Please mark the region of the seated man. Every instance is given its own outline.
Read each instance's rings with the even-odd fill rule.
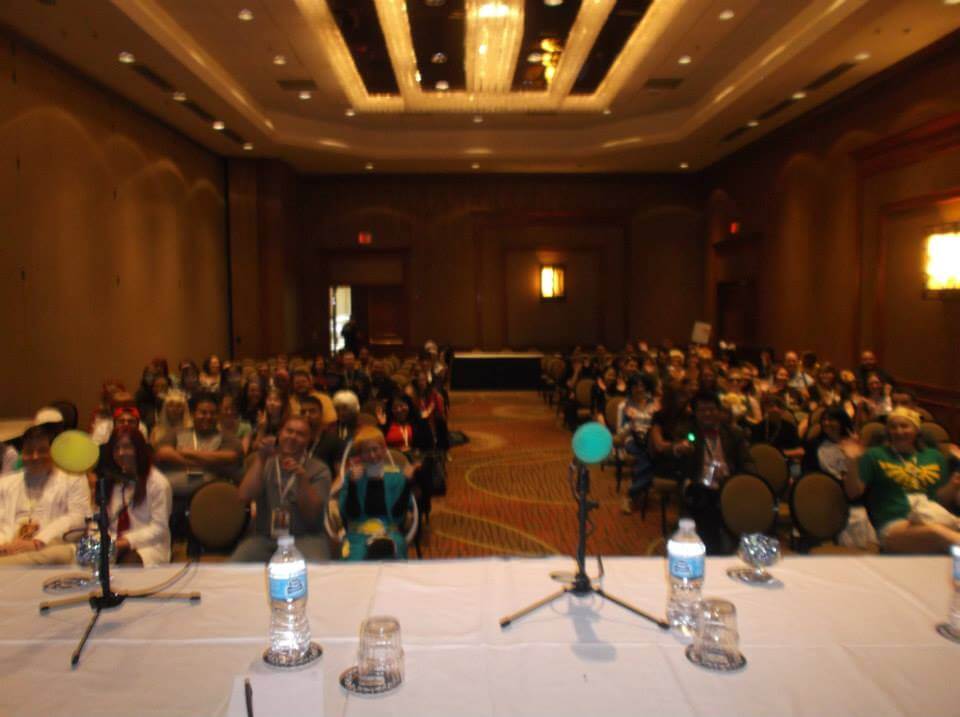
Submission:
[[[349,391],[338,391],[333,398],[333,402],[337,415],[337,421],[323,428],[320,433],[313,436],[314,440],[311,445],[313,456],[322,460],[331,468],[334,473],[338,473],[344,450],[357,430],[359,411],[359,401],[355,394]],[[306,412],[309,405],[304,402],[305,414],[310,420],[313,412]],[[316,430],[315,419],[310,421],[312,430]]]
[[[175,497],[184,498],[204,483],[220,478],[236,480],[242,471],[243,451],[241,441],[230,435],[225,435],[217,428],[218,402],[213,394],[201,393],[190,400],[194,427],[164,437],[158,444],[155,456],[156,463],[169,479]]]
[[[324,426],[333,423],[336,419],[336,413],[332,402],[329,396],[314,389],[312,376],[306,368],[295,369],[292,375],[291,394],[289,400],[290,414],[295,415],[300,415],[302,411],[301,401],[308,396],[314,397],[319,403],[322,409],[322,421]]]
[[[364,426],[358,430],[354,440],[354,453],[348,460],[346,475],[339,477],[335,491],[341,518],[344,522],[345,534],[341,546],[341,556],[348,560],[406,558],[407,548],[403,525],[410,499],[411,483],[414,477],[415,467],[409,464],[403,471],[394,464],[389,454],[383,434],[373,426]]]
[[[308,561],[324,561],[330,558],[329,542],[323,527],[323,512],[330,493],[332,481],[330,471],[324,463],[307,455],[310,427],[305,417],[290,415],[283,421],[275,448],[268,444],[257,452],[240,485],[240,496],[243,501],[256,500],[256,535],[243,540],[231,556],[231,560],[245,562],[267,562],[276,550],[276,537],[282,533],[288,533],[296,537],[296,546]]]
[[[890,412],[886,422],[888,441],[885,445],[871,448],[864,453],[856,464],[857,470],[850,470],[843,475],[843,483],[848,496],[852,501],[862,495],[882,548],[890,552],[913,553],[942,553],[948,551],[951,545],[960,543],[960,517],[951,512],[960,506],[960,471],[949,475],[945,457],[935,448],[928,448],[918,441],[920,416],[910,409],[899,407]]]
[[[679,434],[694,438],[684,446],[683,473],[689,480],[684,495],[687,512],[696,522],[696,528],[710,555],[727,554],[732,551],[733,543],[723,524],[720,507],[720,489],[727,478],[738,473],[756,472],[746,441],[739,429],[724,423],[720,398],[712,392],[697,392],[690,401],[694,420]]]
[[[341,354],[342,371],[339,377],[338,390],[348,390],[356,394],[361,405],[365,404],[370,398],[370,379],[364,371],[357,366],[355,354],[351,350],[346,350]]]
[[[22,453],[23,469],[0,477],[0,565],[63,564],[73,562],[74,546],[63,542],[64,533],[84,528],[86,515],[90,512],[88,484],[84,476],[71,476],[54,467],[50,452],[51,440],[49,431],[43,425],[34,425],[23,434]]]
[[[373,360],[370,365],[370,399],[377,401],[381,404],[385,404],[391,401],[398,389],[395,383],[391,378],[387,376],[386,368],[383,361],[379,360]]]

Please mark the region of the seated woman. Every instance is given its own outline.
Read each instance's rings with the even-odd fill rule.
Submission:
[[[204,361],[202,369],[199,376],[199,386],[205,391],[216,394],[220,393],[222,384],[222,366],[220,358],[216,354],[212,354]]]
[[[821,415],[819,425],[811,428],[808,437],[803,465],[805,472],[817,471],[830,475],[842,483],[851,467],[851,461],[855,461],[865,452],[857,437],[852,419],[842,407],[834,405],[825,409]],[[847,526],[837,539],[841,545],[863,549],[872,549],[878,545],[878,539],[862,501],[858,500],[851,505]]]
[[[431,466],[424,470],[420,462],[425,454],[430,452],[434,449],[433,437],[428,426],[416,410],[410,397],[405,394],[399,393],[391,400],[389,417],[379,408],[377,417],[388,447],[400,451],[410,460],[418,465],[415,476],[420,510],[424,520],[428,520],[432,505],[433,489]]]
[[[155,449],[165,437],[176,434],[180,431],[193,428],[192,418],[188,410],[187,396],[179,389],[172,389],[167,392],[160,411],[157,422],[150,435],[150,441]]]
[[[735,424],[749,428],[762,422],[763,417],[759,403],[756,398],[746,392],[745,388],[748,382],[740,369],[732,369],[728,374],[726,381],[727,391],[721,395],[721,403],[730,413]]]
[[[615,443],[622,448],[625,453],[633,457],[631,468],[632,481],[627,496],[622,500],[621,511],[626,514],[632,513],[634,500],[652,483],[654,473],[653,464],[648,451],[648,435],[657,406],[654,397],[655,384],[649,376],[637,373],[628,380],[628,398],[619,406],[615,432]]]
[[[289,400],[286,391],[274,387],[267,390],[266,396],[264,400],[263,409],[259,412],[249,448],[250,452],[258,451],[265,445],[271,445],[275,443],[281,427],[289,411]]]
[[[916,412],[900,407],[890,412],[886,420],[888,444],[868,449],[857,463],[858,470],[846,472],[843,481],[848,497],[853,500],[863,494],[870,518],[877,531],[881,547],[890,552],[913,553],[942,553],[960,541],[960,518],[949,511],[957,509],[960,492],[960,471],[948,476],[946,460],[937,448],[929,448],[918,442],[920,418]]]
[[[118,562],[151,566],[170,562],[171,538],[169,524],[172,502],[172,489],[167,479],[152,463],[149,446],[136,428],[118,427],[112,433],[101,454],[101,469],[107,477],[108,505],[107,513],[110,519],[110,532],[116,543]]]
[[[892,397],[892,385],[883,383],[878,374],[872,373],[867,376],[866,383],[867,393],[863,397],[859,407],[858,425],[862,426],[869,422],[884,421],[893,408]]]
[[[383,434],[373,426],[363,426],[355,434],[351,457],[346,458],[346,466],[333,491],[336,496],[341,517],[346,531],[341,546],[341,554],[344,559],[355,560],[405,558],[408,553],[403,524],[409,502],[411,486],[415,469],[411,464],[401,471],[392,461]]]
[[[606,406],[608,400],[612,398],[627,395],[627,387],[625,382],[618,374],[615,366],[609,365],[604,370],[593,386],[591,392],[591,414],[597,422],[604,423]]]
[[[219,427],[224,435],[236,438],[240,443],[243,449],[243,455],[246,456],[249,452],[252,435],[252,425],[239,416],[238,402],[234,395],[229,393],[224,393],[220,399],[218,419]]]

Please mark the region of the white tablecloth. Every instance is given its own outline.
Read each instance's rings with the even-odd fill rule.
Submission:
[[[323,679],[324,715],[472,716],[529,715],[892,715],[955,716],[960,714],[960,646],[937,636],[933,625],[945,619],[952,589],[946,557],[790,557],[773,569],[783,586],[761,589],[732,582],[724,573],[735,559],[708,559],[705,595],[731,599],[737,607],[746,668],[739,673],[713,674],[687,662],[680,639],[600,598],[564,598],[501,631],[497,620],[556,589],[549,571],[572,567],[569,559],[451,561],[311,566],[309,576],[309,614],[314,636],[326,652],[304,679]],[[202,565],[175,587],[203,592],[201,604],[127,602],[121,609],[103,614],[77,670],[70,670],[69,658],[90,614],[89,607],[38,615],[42,581],[55,570],[6,569],[0,573],[0,715],[225,715],[236,678],[249,674],[268,680],[260,660],[269,621],[263,567]],[[375,698],[347,695],[336,682],[340,672],[354,662],[358,624],[371,614],[392,614],[400,620],[406,654],[406,681],[396,692]],[[606,559],[605,589],[645,610],[663,614],[667,592],[663,559]],[[151,570],[117,570],[116,587],[135,589],[160,581],[177,570],[175,566]],[[261,692],[256,717],[272,714]]]

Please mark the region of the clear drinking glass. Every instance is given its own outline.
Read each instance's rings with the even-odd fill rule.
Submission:
[[[400,625],[396,618],[388,616],[375,616],[367,619],[361,624],[357,661],[357,683],[362,689],[379,691],[392,689],[400,684],[404,677],[404,653],[402,648]]]
[[[698,604],[696,630],[694,641],[687,649],[687,657],[693,662],[705,668],[724,671],[740,669],[747,662],[739,650],[739,635],[737,625],[736,607],[729,601],[720,599],[707,599]]]

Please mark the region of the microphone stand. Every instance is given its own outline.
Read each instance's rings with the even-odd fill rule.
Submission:
[[[97,471],[96,490],[99,507],[96,517],[99,531],[99,571],[100,591],[90,593],[88,597],[77,597],[51,601],[44,601],[39,604],[39,612],[43,615],[49,614],[51,610],[76,607],[88,603],[94,612],[71,659],[71,665],[74,669],[78,666],[81,654],[103,610],[108,610],[120,607],[126,598],[152,600],[189,600],[192,605],[198,603],[202,597],[199,592],[184,593],[143,591],[133,592],[114,592],[111,587],[110,562],[110,543],[108,507],[108,481],[112,478],[104,472]]]
[[[659,619],[606,592],[592,581],[586,572],[585,564],[586,556],[586,546],[588,534],[589,512],[599,507],[599,503],[589,500],[589,468],[580,461],[574,458],[570,469],[577,472],[576,495],[578,502],[578,524],[579,532],[576,558],[577,572],[568,580],[563,588],[500,620],[499,625],[503,630],[517,620],[569,593],[581,597],[591,594],[596,594],[643,618],[652,622],[662,629],[668,630],[670,626],[666,620]],[[603,579],[603,560],[597,555],[600,573],[597,579]]]

